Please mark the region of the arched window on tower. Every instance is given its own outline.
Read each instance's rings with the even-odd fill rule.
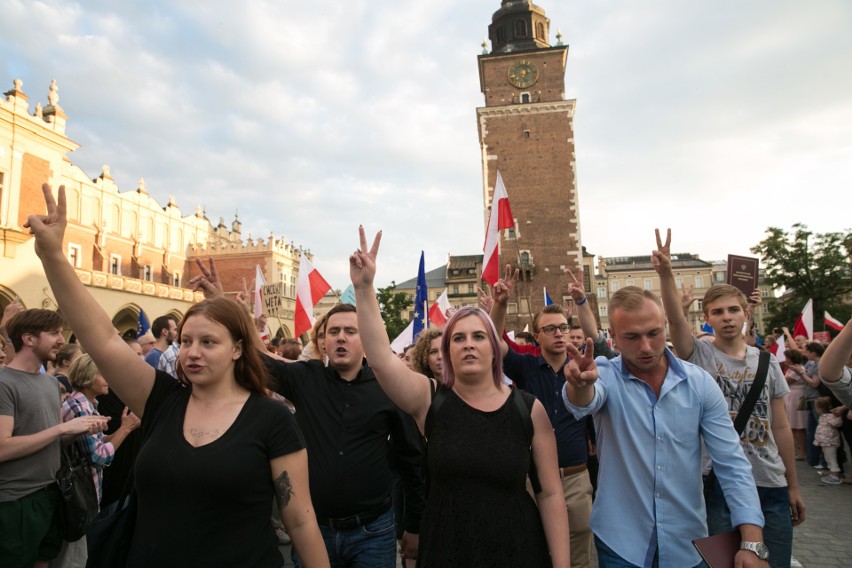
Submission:
[[[505,41],[505,32],[503,28],[501,27],[496,30],[496,41],[497,45],[501,45],[506,42]]]
[[[546,40],[544,24],[542,22],[538,22],[536,25],[536,36],[537,38],[542,40]]]
[[[514,26],[514,32],[515,38],[526,38],[528,35],[527,21],[523,20],[516,20]]]

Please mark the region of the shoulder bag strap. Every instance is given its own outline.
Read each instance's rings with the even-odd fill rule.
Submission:
[[[742,434],[759,396],[765,384],[767,377],[770,358],[770,353],[762,350],[759,354],[759,360],[755,378],[743,403],[734,421],[734,427],[738,434]]]

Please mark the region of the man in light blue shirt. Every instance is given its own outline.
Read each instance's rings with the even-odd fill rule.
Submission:
[[[702,563],[691,541],[708,535],[702,487],[701,442],[702,438],[730,508],[733,525],[738,527],[743,542],[763,545],[762,528],[764,521],[749,462],[743,454],[724,399],[715,381],[701,368],[678,360],[666,347],[665,320],[660,299],[651,292],[630,286],[615,293],[609,302],[610,332],[622,354],[613,360],[592,359],[591,339],[583,356],[571,346],[572,361],[565,370],[567,381],[563,394],[565,405],[579,419],[589,414],[594,414],[600,463],[599,487],[591,518],[600,567],[688,567]],[[738,566],[768,568],[768,564],[750,549],[737,552]]]

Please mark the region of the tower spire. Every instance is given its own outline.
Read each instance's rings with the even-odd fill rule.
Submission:
[[[544,10],[528,0],[502,0],[500,9],[495,12],[492,17],[492,22],[489,28],[489,38],[492,43],[492,53],[505,53],[530,50],[550,47],[548,39],[550,21],[545,15]]]

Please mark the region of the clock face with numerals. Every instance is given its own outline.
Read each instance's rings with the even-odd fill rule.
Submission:
[[[511,84],[518,88],[527,88],[533,86],[537,81],[539,77],[539,71],[535,65],[528,60],[522,60],[510,67],[508,71],[508,79]]]

